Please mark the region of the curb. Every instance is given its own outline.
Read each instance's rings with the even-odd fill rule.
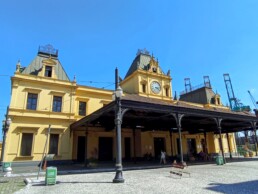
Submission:
[[[25,177],[24,182],[27,186],[30,185],[45,185],[45,180],[43,179],[36,179],[26,178]]]
[[[92,173],[110,172],[115,172],[115,168],[102,168],[98,169],[92,169],[74,170],[61,170],[57,172],[57,175],[64,175],[75,174]],[[124,171],[132,170],[136,170],[153,169],[170,167],[170,165],[164,165],[160,166],[151,166],[145,167],[127,167],[122,170]],[[36,173],[24,173],[14,174],[10,174],[7,176],[8,178],[17,177],[33,177],[38,175],[38,173],[34,172]],[[25,178],[24,181],[26,184],[30,184],[33,182],[32,179],[28,178]],[[44,177],[46,173],[43,171],[41,171],[39,175]]]

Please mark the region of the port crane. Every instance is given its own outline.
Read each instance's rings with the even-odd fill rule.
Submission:
[[[249,95],[253,104],[255,108],[255,109],[252,110],[254,111],[256,115],[258,115],[258,111],[257,106],[258,103],[254,98],[250,91],[248,90]]]
[[[236,112],[247,111],[249,112],[251,110],[250,107],[251,106],[244,106],[235,96],[232,85],[231,80],[229,74],[224,74],[223,77],[224,75],[224,80],[227,92],[228,97],[231,110]]]

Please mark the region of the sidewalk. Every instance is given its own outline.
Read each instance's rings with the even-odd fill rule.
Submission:
[[[164,166],[159,168],[152,169],[132,170],[124,171],[123,174],[125,181],[124,183],[113,183],[112,181],[115,175],[115,172],[102,172],[94,173],[72,174],[57,176],[57,185],[45,186],[43,176],[38,184],[29,184],[23,189],[17,192],[18,194],[37,193],[70,193],[88,193],[92,194],[97,193],[114,193],[125,194],[132,193],[147,194],[184,193],[194,193],[198,194],[217,193],[237,194],[254,193],[258,193],[258,170],[257,159],[251,161],[241,160],[241,162],[231,162],[224,165],[209,164],[197,165],[191,165],[187,168],[191,173],[191,177],[185,176],[181,178],[175,175],[170,175],[169,171],[171,167]]]
[[[106,172],[114,172],[115,170],[115,162],[100,162],[96,165],[98,166],[91,167],[87,167],[86,168],[84,164],[73,163],[75,164],[69,165],[55,165],[56,168],[57,166],[58,175],[73,174],[89,173]],[[123,165],[123,171],[132,170],[153,169],[161,168],[166,167],[170,167],[172,163],[172,161],[168,161],[166,165],[161,164],[160,165],[158,160],[153,160],[155,161],[139,161],[135,163],[133,162],[124,162]],[[22,176],[24,177],[29,176],[37,176],[39,168],[36,165],[32,166],[17,166],[17,165],[12,167],[13,170],[12,175],[13,177]],[[228,163],[240,162],[253,161],[258,161],[258,157],[247,158],[241,157],[236,157],[232,159],[227,158],[226,161]],[[213,161],[201,161],[187,162],[187,166],[197,165],[212,164],[216,164],[216,162],[212,160]],[[45,175],[45,171],[41,169],[40,175],[43,176]]]
[[[24,181],[26,178],[35,180],[37,176],[38,172],[38,168],[36,164],[31,166],[23,166],[25,165],[19,166],[15,165],[12,167],[13,171],[10,177],[4,177],[4,173],[1,171],[0,178],[0,193],[12,193],[26,186],[25,185]],[[110,174],[111,176],[109,181],[113,179],[115,174],[115,163],[99,163],[99,165],[93,168],[86,168],[83,164],[63,165],[57,165],[58,175],[58,179],[62,179],[62,177],[67,175],[70,176],[79,176],[89,174],[100,176],[97,174]],[[135,163],[131,162],[127,162],[123,163],[123,168],[124,174],[131,171],[138,172],[136,171],[142,172],[142,170],[148,170],[153,171],[166,168],[169,169],[171,166],[171,161],[166,165],[160,165],[158,161],[153,161],[149,162],[144,161],[140,162]],[[257,163],[258,159],[257,157],[249,158],[245,158],[241,157],[239,158],[235,158],[232,160],[227,159],[228,164],[232,163],[236,165],[243,163],[248,163],[248,161]],[[201,161],[194,161],[196,162],[187,163],[190,169],[195,166],[200,166],[200,167],[208,165],[216,166],[214,161],[205,162]],[[44,181],[45,171],[40,172],[40,180]],[[225,165],[223,166],[229,166]]]

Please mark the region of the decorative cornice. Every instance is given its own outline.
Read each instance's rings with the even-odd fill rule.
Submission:
[[[42,64],[43,63],[47,65],[56,65],[57,64],[52,58],[51,60],[51,56],[47,59],[42,60]]]

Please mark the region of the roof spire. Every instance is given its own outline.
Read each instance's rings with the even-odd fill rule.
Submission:
[[[21,64],[20,63],[20,59],[19,59],[16,65],[16,72],[20,72]]]
[[[168,70],[167,75],[168,76],[170,76],[170,70]]]
[[[174,100],[177,100],[177,94],[175,90]]]

